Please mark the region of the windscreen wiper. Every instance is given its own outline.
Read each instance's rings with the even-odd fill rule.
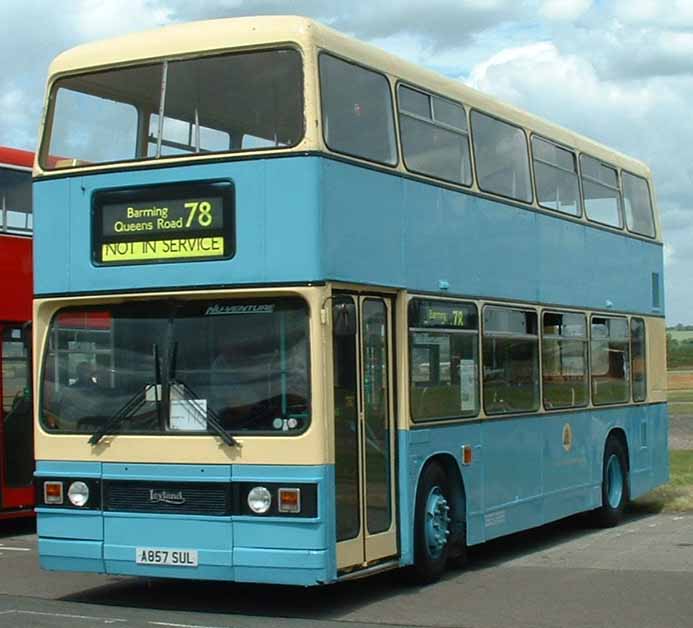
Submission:
[[[169,385],[183,391],[186,398],[182,401],[192,401],[189,406],[199,419],[205,420],[208,427],[220,437],[224,443],[230,446],[237,446],[239,443],[233,436],[226,431],[222,424],[221,419],[217,413],[208,406],[204,412],[195,402],[201,399],[186,383],[176,380],[170,380]]]
[[[153,386],[149,385],[138,391],[125,402],[100,428],[93,433],[88,442],[92,445],[98,444],[101,439],[115,427],[131,416],[147,402],[146,393]]]
[[[133,415],[148,401],[147,394],[149,390],[154,389],[155,402],[157,406],[157,414],[161,422],[161,405],[160,400],[161,382],[158,351],[158,346],[154,343],[153,350],[155,373],[155,385],[147,385],[141,390],[139,390],[133,395],[98,429],[93,433],[88,442],[92,445],[96,445],[103,437],[119,424]]]
[[[205,413],[194,401],[201,399],[187,384],[176,379],[175,374],[176,368],[177,346],[177,342],[173,342],[169,363],[169,367],[167,387],[175,386],[183,391],[188,398],[194,402],[189,405],[198,418],[206,421],[207,426],[213,430],[222,440],[227,446],[236,446],[239,444],[233,436],[226,431],[222,424],[221,419],[217,413],[208,406]]]

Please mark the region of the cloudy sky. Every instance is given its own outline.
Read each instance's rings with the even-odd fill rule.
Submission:
[[[693,86],[693,2],[685,0],[422,0],[347,2],[341,0],[66,0],[54,3],[49,0],[0,0],[0,58],[6,61],[0,79],[0,144],[34,149],[47,66],[57,53],[80,43],[181,21],[245,15],[294,13],[314,17],[342,31],[445,74],[586,135],[647,162],[653,170],[665,231],[667,309],[669,323],[693,323],[693,120],[689,102]]]

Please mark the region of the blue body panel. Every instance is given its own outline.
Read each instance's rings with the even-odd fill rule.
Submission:
[[[314,279],[320,275],[319,221],[317,197],[319,188],[319,160],[309,158],[260,160],[102,174],[36,182],[34,189],[34,202],[37,209],[35,224],[35,294],[79,293],[190,286],[293,282],[299,280]],[[92,262],[91,202],[94,192],[104,189],[200,180],[230,180],[234,183],[236,199],[236,253],[232,260],[165,263],[155,265],[95,266]]]
[[[182,515],[108,512],[46,507],[37,509],[41,565],[46,569],[146,576],[310,585],[336,580],[336,567],[334,515],[334,475],[332,466],[305,467],[209,465],[180,465],[46,462],[38,461],[36,478],[66,476],[62,469],[69,467],[72,475],[78,478],[80,466],[84,476],[115,480],[190,481],[218,482],[243,481],[298,483],[313,482],[318,485],[318,518]],[[146,566],[135,563],[135,547],[198,550],[198,567]]]
[[[412,525],[416,486],[424,464],[434,455],[448,455],[461,471],[466,501],[467,540],[470,545],[553,521],[575,513],[600,507],[604,443],[612,429],[622,429],[628,444],[630,495],[633,499],[668,480],[668,417],[666,404],[654,404],[503,419],[476,421],[454,425],[419,428],[399,434],[400,478],[399,488],[401,521]],[[413,555],[412,530],[402,528],[401,533],[402,564],[410,563]],[[461,465],[461,448],[465,444],[473,447],[473,464]],[[573,435],[572,446],[567,452],[563,445],[563,427],[569,423]]]
[[[662,276],[662,246],[512,205],[330,159],[313,156],[297,156],[101,174],[36,182],[34,189],[36,210],[35,289],[37,294],[106,292],[116,290],[337,280],[405,288],[411,291],[438,291],[440,280],[448,283],[449,293],[662,315],[663,311],[652,304],[652,272]],[[98,267],[91,262],[91,199],[94,191],[129,186],[220,179],[233,181],[236,195],[237,253],[231,260],[183,262],[163,264]]]
[[[63,463],[71,475],[93,477],[95,466],[101,467],[100,476],[105,479],[196,481],[316,482],[318,486],[318,518],[298,519],[280,517],[161,515],[41,508],[37,509],[41,564],[47,569],[84,571],[145,576],[211,579],[309,585],[334,581],[337,577],[335,548],[334,471],[332,465],[315,467],[114,464],[38,462],[36,477],[63,475]],[[398,432],[399,461],[400,565],[413,562],[413,517],[418,479],[425,463],[433,456],[449,456],[461,471],[466,502],[467,542],[472,545],[600,506],[604,443],[611,430],[622,429],[628,444],[630,497],[637,497],[668,480],[666,403],[617,408],[481,421]],[[199,568],[136,565],[134,558],[136,547],[195,549],[199,554]],[[472,464],[461,465],[461,446],[473,447]],[[573,431],[572,447],[563,448],[563,428],[568,423]]]
[[[660,298],[663,262],[661,245],[467,193],[325,157],[298,155],[40,180],[35,183],[35,291],[39,295],[297,283],[333,280],[401,288],[414,292],[437,292],[444,283],[449,294],[532,302],[663,316],[663,308],[653,302],[652,274],[658,275]],[[48,569],[139,575],[312,585],[336,580],[334,466],[182,465],[38,461],[36,477],[83,477],[101,479],[204,481],[317,482],[319,516],[314,519],[279,517],[161,515],[38,508],[40,563]],[[423,466],[433,455],[447,455],[460,470],[464,485],[468,544],[474,544],[600,506],[604,442],[611,429],[622,429],[628,443],[630,495],[635,498],[668,478],[666,404],[653,404],[466,422],[398,432],[400,565],[413,562],[413,519],[417,484]],[[96,190],[203,180],[232,180],[236,197],[236,255],[228,260],[97,267],[92,263],[91,200]],[[200,563],[196,568],[136,565],[135,547],[197,549]],[[472,446],[473,464],[461,465],[461,445]],[[569,422],[573,437],[570,449],[563,448],[563,428]]]

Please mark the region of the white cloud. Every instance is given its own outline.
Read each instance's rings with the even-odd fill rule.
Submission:
[[[2,124],[6,129],[4,136],[0,132],[0,144],[27,148],[34,150],[36,142],[33,126],[34,118],[34,109],[38,104],[40,108],[40,103],[32,103],[33,107],[27,105],[30,100],[25,92],[9,83],[5,83],[4,88],[0,93],[0,112],[2,112]]]
[[[75,0],[65,3],[50,3],[43,0],[1,0],[0,17],[4,35],[0,40],[0,58],[11,60],[0,77],[0,143],[34,149],[48,63],[59,51],[87,41],[147,29],[166,23],[210,18],[263,14],[299,14],[313,17],[359,38],[370,41],[412,61],[467,80],[480,89],[646,161],[653,168],[667,244],[667,298],[672,321],[693,322],[693,293],[690,288],[693,265],[693,121],[689,113],[689,98],[693,90],[693,0],[609,0],[409,0],[402,2],[375,0],[365,3],[345,3],[339,0],[134,0],[118,3],[107,0]]]
[[[129,0],[125,3],[108,0],[80,0],[79,7],[76,12],[76,29],[83,35],[84,39],[92,40],[111,37],[129,32],[165,25],[170,21],[171,11],[163,2],[148,0]]]
[[[614,80],[603,78],[590,57],[562,52],[555,43],[546,41],[503,50],[480,63],[472,70],[468,82],[477,88],[645,161],[651,166],[657,185],[665,238],[669,241],[665,250],[669,286],[674,287],[667,292],[670,319],[676,321],[692,321],[693,296],[679,289],[693,274],[693,170],[689,147],[693,145],[693,125],[688,114],[688,95],[693,89],[693,76],[654,77],[638,80]]]
[[[545,0],[541,2],[539,10],[541,16],[547,20],[568,21],[574,20],[586,13],[592,7],[592,0]]]
[[[668,0],[664,2],[660,0],[614,0],[612,10],[615,17],[620,20],[631,25],[643,25],[655,29],[664,27],[680,29],[689,28],[693,23],[693,3],[689,0]]]

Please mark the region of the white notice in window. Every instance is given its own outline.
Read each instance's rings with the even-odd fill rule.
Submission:
[[[460,360],[459,368],[460,378],[460,400],[461,406],[460,408],[463,413],[472,413],[476,411],[476,386],[475,375],[476,369],[474,360]]]
[[[207,431],[207,399],[190,400],[171,400],[170,407],[170,421],[169,428],[172,430],[185,431]]]

